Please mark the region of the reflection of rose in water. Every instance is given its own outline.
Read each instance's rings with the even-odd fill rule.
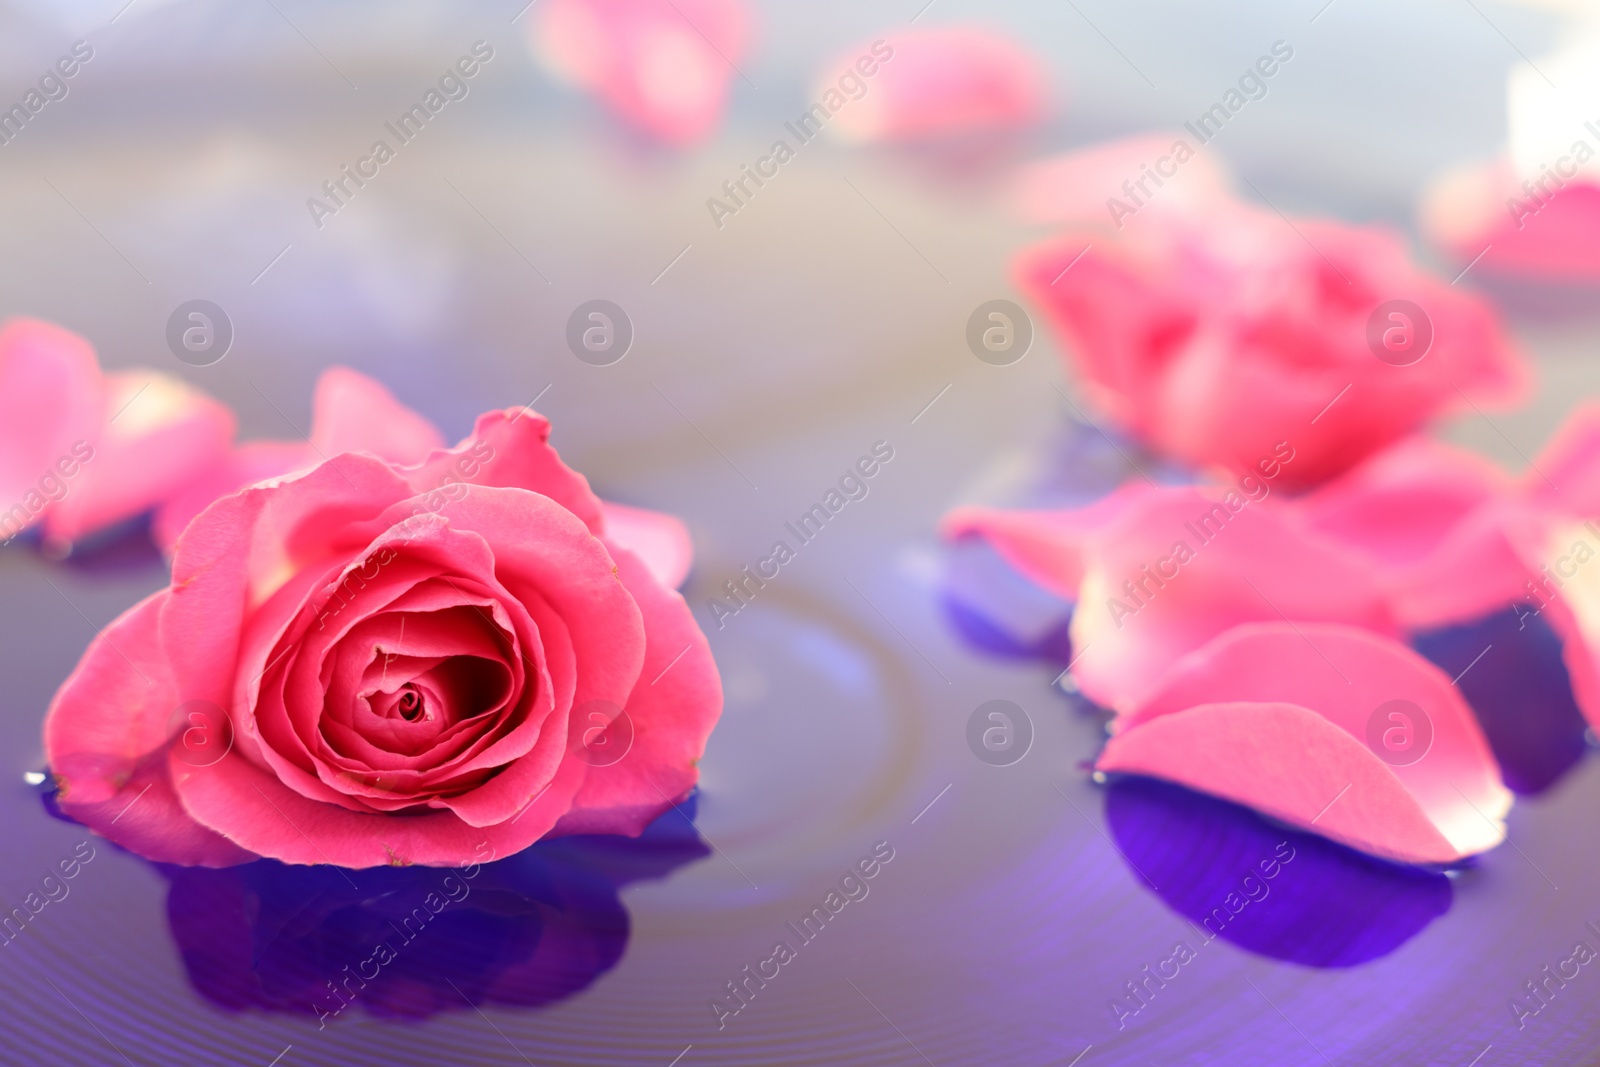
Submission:
[[[1449,910],[1453,895],[1449,879],[1441,873],[1379,860],[1312,834],[1273,825],[1249,809],[1159,780],[1129,777],[1114,781],[1107,794],[1107,821],[1119,849],[1138,877],[1170,907],[1196,926],[1196,951],[1215,936],[1266,957],[1317,967],[1349,967],[1388,955]]]
[[[577,836],[547,840],[506,859],[462,869],[417,867],[346,870],[323,866],[291,866],[267,859],[224,870],[154,865],[171,883],[167,904],[169,921],[190,981],[201,995],[219,1007],[307,1014],[332,1025],[361,1007],[373,1015],[417,1019],[487,1004],[533,1007],[562,999],[584,988],[620,961],[629,933],[629,916],[617,897],[622,885],[662,876],[710,853],[685,816],[669,811],[636,839],[607,836]],[[679,806],[692,817],[694,800]]]

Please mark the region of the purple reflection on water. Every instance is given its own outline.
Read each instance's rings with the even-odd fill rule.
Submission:
[[[1167,905],[1203,930],[1205,940],[1216,936],[1259,955],[1315,967],[1350,967],[1388,955],[1449,910],[1453,899],[1450,880],[1442,873],[1386,863],[1314,835],[1273,825],[1249,809],[1157,780],[1130,777],[1116,780],[1107,791],[1107,820],[1119,848],[1136,873]]]
[[[1452,677],[1472,708],[1499,763],[1505,785],[1521,795],[1537,794],[1549,788],[1584,755],[1586,722],[1575,701],[1563,659],[1560,639],[1531,605],[1520,605],[1461,625],[1415,634],[1412,646]]]
[[[580,992],[621,960],[631,927],[618,890],[633,881],[659,878],[710,853],[692,826],[693,800],[660,818],[637,839],[582,835],[547,841],[499,861],[459,870],[417,867],[346,871],[326,866],[294,866],[266,860],[221,870],[153,865],[170,883],[166,912],[191,985],[207,1000],[230,1011],[252,1009],[319,1016],[330,1026],[363,1010],[373,1016],[412,1019],[489,1004],[534,1008]]]

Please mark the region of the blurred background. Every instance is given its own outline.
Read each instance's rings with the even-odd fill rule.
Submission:
[[[567,938],[585,948],[567,989],[448,998],[328,1023],[264,994],[218,994],[271,955],[259,930],[231,963],[195,964],[227,887],[180,890],[179,878],[107,846],[27,936],[0,951],[4,1044],[18,1063],[170,1063],[1043,1064],[1582,1063],[1600,1039],[1594,996],[1575,988],[1528,1034],[1504,1006],[1599,913],[1585,893],[1600,860],[1565,842],[1600,793],[1592,764],[1512,815],[1523,857],[1498,855],[1494,871],[1370,885],[1358,899],[1402,902],[1363,960],[1309,961],[1263,946],[1213,946],[1124,1029],[1106,1004],[1185,933],[1182,911],[1140,881],[1136,830],[1110,826],[1107,800],[1083,770],[1103,734],[1052,682],[1061,665],[994,658],[974,649],[940,609],[938,519],[956,503],[999,498],[1052,472],[1087,491],[1112,485],[1126,468],[1074,420],[1083,402],[1042,327],[1025,359],[1001,368],[973,358],[966,320],[985,300],[1018,299],[1009,275],[1013,253],[1051,231],[1021,221],[1008,192],[1023,162],[1193,120],[1278,40],[1295,56],[1208,147],[1278,211],[1394,226],[1447,281],[1465,266],[1421,240],[1418,202],[1439,174],[1507,150],[1507,74],[1560,46],[1575,24],[1572,11],[1485,1],[1231,3],[751,1],[721,120],[691,144],[663,144],[539,62],[532,41],[549,0],[451,3],[266,0],[12,0],[0,5],[0,106],[19,100],[80,40],[94,54],[0,151],[0,314],[42,317],[88,337],[108,368],[147,364],[180,376],[238,411],[241,438],[297,438],[309,430],[312,383],[332,363],[361,369],[458,439],[480,411],[538,400],[564,457],[609,498],[682,515],[697,546],[687,595],[722,667],[728,706],[705,760],[693,823],[659,830],[705,844],[582,885],[626,906]],[[1047,108],[1036,123],[977,142],[907,148],[818,136],[720,225],[709,208],[868,43],[907,31],[978,24],[1018,40],[1042,63]],[[0,554],[0,728],[9,763],[0,900],[15,902],[84,832],[49,817],[23,775],[42,768],[38,718],[96,628],[167,579],[155,555],[73,568],[12,550]],[[1514,412],[1456,418],[1442,432],[1518,470],[1600,378],[1597,289],[1483,277],[1539,371],[1531,401]],[[861,901],[721,1029],[708,1005],[879,841],[896,853]],[[750,607],[719,626],[705,605],[880,440],[895,458]],[[493,51],[467,86],[335,213],[317,220],[307,206],[479,41]],[[1001,769],[975,760],[964,735],[972,709],[994,698],[1026,708],[1035,735],[1026,759]],[[219,363],[191,368],[167,350],[168,316],[195,298],[223,308],[235,338]],[[568,317],[595,298],[621,306],[635,333],[624,359],[595,367],[567,349]],[[1271,852],[1232,814],[1194,830],[1195,857]],[[1016,594],[1041,635],[1061,621],[1060,605]],[[1159,795],[1126,800],[1123,818],[1159,822]],[[558,926],[545,913],[516,935],[554,943]],[[1303,920],[1358,923],[1317,897]],[[534,897],[567,878],[523,872]],[[472,944],[515,939],[495,926]]]

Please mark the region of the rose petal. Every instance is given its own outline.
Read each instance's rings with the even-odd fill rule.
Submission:
[[[162,651],[156,626],[168,592],[164,590],[145,599],[109,625],[91,645],[80,664],[58,692],[44,721],[46,754],[60,791],[56,801],[63,811],[113,841],[155,861],[222,867],[256,858],[194,820],[179,803],[167,772],[168,726],[181,703]]]
[[[445,446],[441,434],[428,420],[399,402],[381,383],[348,368],[336,366],[321,373],[313,399],[313,422],[309,441],[260,441],[243,444],[206,470],[194,476],[159,510],[152,530],[156,542],[169,555],[186,525],[214,500],[261,481],[309,469],[321,461],[346,452],[366,452],[398,465],[417,465]]]
[[[527,847],[548,832],[569,806],[587,768],[580,761],[564,760],[553,781],[517,815],[493,826],[473,827],[450,812],[406,815],[364,814],[304,797],[234,752],[212,767],[193,770],[177,782],[185,807],[205,824],[224,822],[239,828],[232,839],[255,853],[293,864],[329,863],[354,868],[409,865],[460,866],[482,856],[481,847],[492,849],[491,855],[507,855]]]
[[[1032,51],[1008,35],[976,26],[941,26],[895,32],[887,40],[864,42],[844,52],[822,70],[814,94],[833,115],[829,127],[853,141],[919,141],[1031,126],[1045,113],[1048,89],[1044,66]],[[836,82],[863,56],[875,57],[877,69],[869,81],[857,78],[866,88],[858,98],[845,98]],[[828,92],[840,99],[838,108],[831,104]]]
[[[618,117],[640,132],[671,145],[686,145],[704,139],[717,125],[725,108],[729,85],[749,38],[750,16],[739,0],[546,0],[535,13],[530,27],[536,57],[556,77],[596,94]]]
[[[1009,192],[1014,212],[1027,224],[1116,228],[1121,219],[1108,210],[1108,195],[1120,192],[1123,182],[1138,181],[1151,169],[1165,170],[1169,163],[1182,179],[1160,187],[1161,193],[1147,202],[1154,211],[1193,213],[1225,205],[1232,199],[1232,181],[1223,163],[1213,153],[1196,153],[1183,133],[1170,132],[1157,134],[1141,134],[1050,157],[1022,167]]]
[[[1586,401],[1569,414],[1522,478],[1525,490],[1534,500],[1581,517],[1600,516],[1600,405]]]
[[[335,366],[324,371],[318,379],[313,399],[313,420],[310,441],[315,455],[330,458],[343,452],[368,452],[397,465],[408,466],[422,463],[435,451],[445,448],[444,438],[432,423],[400,402],[380,383],[347,367]]]
[[[1373,854],[1405,862],[1448,863],[1463,855],[1448,841],[1386,764],[1350,735],[1311,710],[1286,703],[1225,703],[1203,705],[1169,715],[1112,739],[1096,764],[1100,770],[1155,776],[1242,804],[1302,829],[1313,829],[1329,838]]]
[[[547,496],[580,518],[596,535],[605,527],[601,503],[590,489],[587,479],[567,466],[548,442],[551,426],[546,418],[524,409],[508,409],[479,416],[472,435],[450,451],[436,452],[420,465],[402,472],[416,492],[422,494],[423,507],[438,511],[461,494],[460,484],[525,489]]]
[[[58,461],[66,460],[75,467],[74,442],[92,443],[99,431],[105,401],[99,368],[92,348],[83,338],[46,322],[21,318],[8,321],[0,332],[0,509],[0,537],[9,539],[31,524],[49,503],[40,479],[62,479]]]
[[[1600,730],[1600,567],[1594,560],[1600,541],[1592,523],[1573,523],[1555,526],[1544,538],[1529,538],[1521,545],[1529,574],[1537,580],[1534,603],[1563,643],[1563,658],[1570,676],[1575,700],[1593,729]],[[1548,567],[1564,570],[1563,563],[1571,563],[1572,574],[1549,575]],[[1580,561],[1572,550],[1577,545],[1586,546],[1589,554]]]
[[[375,520],[386,508],[410,495],[409,487],[380,460],[348,454],[281,483],[258,486],[216,501],[191,523],[179,539],[174,556],[172,593],[162,612],[162,632],[184,699],[204,699],[230,707],[244,619],[299,573],[313,567],[342,564],[387,527]]]
[[[1062,579],[1081,574],[1071,628],[1075,680],[1086,697],[1119,711],[1132,706],[1172,661],[1237,624],[1280,619],[1345,622],[1392,634],[1395,627],[1381,589],[1360,560],[1305,529],[1294,513],[1269,497],[1252,503],[1238,493],[1169,486],[1125,491],[1072,518],[1055,514],[1029,532],[1038,539],[1018,551],[1013,526],[1006,540],[1019,567],[1054,576],[1049,587],[1065,589]],[[1066,532],[1059,542],[1062,561],[1050,572],[1051,524]]]
[[[952,510],[940,523],[940,533],[949,539],[978,535],[990,543],[1004,560],[1048,590],[1068,599],[1076,599],[1085,574],[1089,539],[1123,517],[1128,510],[1155,490],[1144,483],[1132,481],[1085,507],[1055,511],[1026,511],[980,507],[963,507]]]
[[[637,836],[648,824],[692,789],[698,778],[698,762],[722,708],[721,681],[707,641],[682,597],[655,577],[642,559],[619,545],[610,546],[621,579],[642,612],[646,641],[644,667],[624,707],[633,729],[633,747],[616,763],[592,767],[568,814],[557,824],[556,833],[617,833]]]
[[[190,522],[214,501],[250,485],[310,467],[316,463],[318,457],[306,443],[279,441],[257,441],[244,444],[232,450],[220,463],[197,475],[168,499],[157,511],[152,526],[152,536],[158,546],[170,557],[178,539]]]
[[[1541,525],[1539,516],[1514,492],[1511,480],[1488,460],[1439,442],[1417,436],[1393,446],[1340,477],[1295,500],[1310,527],[1368,561],[1389,593],[1398,622],[1419,629],[1471,619],[1504,607],[1521,596],[1528,572],[1514,545],[1521,536]]]
[[[50,511],[45,521],[45,535],[69,542],[160,505],[225,458],[236,426],[231,410],[173,377],[151,370],[134,370],[106,376],[106,401],[111,417],[94,441],[95,459],[84,464],[63,498]]]
[[[1461,695],[1440,670],[1400,643],[1357,628],[1330,624],[1271,622],[1236,627],[1175,663],[1158,688],[1118,723],[1118,737],[1130,736],[1195,707],[1291,706],[1309,711],[1343,731],[1377,763],[1384,763],[1369,746],[1371,721],[1389,701],[1403,700],[1420,709],[1423,723],[1394,722],[1397,728],[1411,727],[1411,740],[1432,736],[1426,752],[1411,762],[1386,767],[1458,854],[1451,859],[1490,848],[1504,837],[1500,821],[1512,803],[1485,737]],[[1322,770],[1312,765],[1326,754],[1344,767],[1334,750],[1316,750],[1314,735],[1303,753],[1293,748],[1275,750],[1264,741],[1249,760],[1267,760],[1290,770],[1304,770],[1320,784]],[[1201,785],[1191,776],[1218,773],[1232,790],[1244,784],[1237,770],[1196,762],[1182,781],[1248,804],[1277,803],[1266,784],[1256,787],[1255,800]],[[1336,821],[1330,825],[1380,842],[1382,828]],[[1347,841],[1370,852],[1412,859],[1363,844]],[[1230,721],[1225,728],[1236,741],[1240,726]],[[1345,841],[1319,821],[1316,830]],[[1232,718],[1237,712],[1209,714],[1211,720]],[[1388,731],[1392,722],[1384,715],[1381,728]]]
[[[693,545],[686,526],[675,515],[602,501],[605,537],[608,544],[625,548],[638,556],[658,582],[671,590],[682,585],[692,567]]]

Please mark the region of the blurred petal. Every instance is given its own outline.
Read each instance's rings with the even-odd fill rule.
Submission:
[[[1031,51],[1010,36],[978,26],[943,26],[894,33],[879,41],[865,42],[842,53],[823,72],[813,95],[834,118],[828,125],[849,140],[868,142],[922,141],[1031,126],[1043,116],[1047,102],[1047,82],[1043,65]],[[855,66],[862,56],[876,58],[876,72],[862,79],[865,68]],[[865,85],[858,95],[851,91],[856,84]]]
[[[1536,500],[1558,507],[1574,515],[1585,517],[1600,516],[1600,405],[1588,400],[1575,409],[1557,430],[1524,477],[1525,490]]]
[[[1025,166],[1014,180],[1010,194],[1014,211],[1024,223],[1119,228],[1120,221],[1108,208],[1108,198],[1124,196],[1123,183],[1144,179],[1152,169],[1182,175],[1169,186],[1159,184],[1160,193],[1147,202],[1155,210],[1193,213],[1227,204],[1232,198],[1232,178],[1214,153],[1194,153],[1181,133],[1140,134],[1051,157]]]
[[[667,513],[602,501],[605,535],[608,542],[628,550],[637,555],[657,581],[669,590],[680,587],[691,569],[693,558],[693,545],[686,527],[680,519]]]
[[[307,444],[284,441],[254,441],[237,447],[220,463],[198,475],[157,511],[152,528],[152,535],[157,545],[170,557],[178,538],[193,519],[215,500],[258,482],[310,467],[317,462],[316,454]]]
[[[106,376],[106,402],[109,420],[93,443],[94,455],[69,486],[65,497],[50,510],[45,521],[46,535],[70,542],[102,528],[160,506],[225,459],[236,427],[231,409],[173,377],[149,369],[135,369]]]
[[[1173,661],[1240,623],[1274,620],[1342,622],[1392,634],[1395,628],[1383,592],[1361,559],[1305,529],[1293,511],[1268,498],[1251,502],[1232,489],[1224,493],[1192,487],[1129,488],[1076,515],[1050,513],[974,529],[999,529],[997,547],[1020,569],[1077,602],[1071,626],[1075,680],[1086,697],[1119,712],[1132,707]],[[1070,594],[1068,579],[1082,577]]]
[[[546,0],[536,9],[531,25],[535,54],[552,74],[599,97],[618,117],[640,132],[671,145],[688,145],[706,138],[721,120],[736,65],[743,59],[750,33],[750,15],[740,0]]]
[[[962,507],[952,510],[941,522],[940,531],[948,540],[975,535],[989,542],[1004,560],[1049,591],[1069,600],[1077,599],[1086,569],[1085,552],[1089,538],[1123,516],[1135,501],[1142,500],[1155,491],[1144,483],[1129,482],[1097,501],[1083,508],[1054,511],[1029,511],[982,507]]]
[[[1547,183],[1548,194],[1524,186],[1507,160],[1502,159],[1453,171],[1435,180],[1424,193],[1420,209],[1420,227],[1427,238],[1462,266],[1476,259],[1475,272],[1543,280],[1589,283],[1600,281],[1600,176],[1580,177],[1565,181],[1559,189]],[[1546,177],[1536,172],[1534,180]]]
[[[12,537],[31,524],[50,502],[39,483],[46,478],[46,489],[62,474],[58,462],[72,459],[74,442],[92,443],[98,431],[105,402],[99,368],[92,348],[82,337],[45,322],[21,318],[8,321],[0,332],[0,510],[0,540]]]
[[[1311,528],[1368,560],[1389,594],[1398,622],[1408,627],[1428,627],[1463,621],[1503,608],[1522,596],[1528,570],[1514,543],[1540,522],[1538,515],[1514,492],[1514,482],[1487,459],[1430,439],[1415,436],[1380,453],[1354,469],[1294,501]]]
[[[427,419],[399,402],[389,390],[375,380],[348,368],[335,366],[324,371],[317,382],[313,400],[313,418],[310,440],[314,456],[329,458],[344,452],[369,452],[398,465],[419,464],[434,451],[445,447],[444,437]]]

